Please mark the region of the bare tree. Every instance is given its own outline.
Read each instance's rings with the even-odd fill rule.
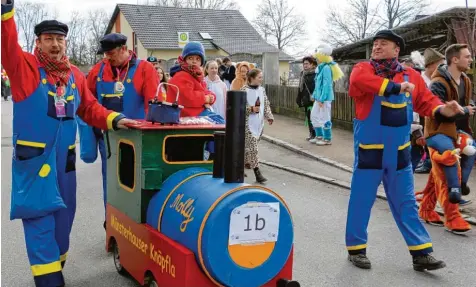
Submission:
[[[253,22],[253,24],[258,32],[263,35],[266,40],[269,38],[270,42],[276,45],[280,51],[286,47],[289,48],[299,46],[298,42],[306,35],[305,26],[305,18],[299,15],[294,12],[294,7],[289,7],[286,0],[263,0],[258,9],[258,15]]]
[[[81,65],[86,64],[85,58],[87,57],[86,54],[88,52],[86,48],[86,41],[88,29],[86,19],[77,11],[73,11],[68,24],[69,28],[68,37],[67,53],[69,56],[71,62],[77,65]]]
[[[27,51],[31,53],[34,47],[36,37],[34,33],[34,29],[35,25],[39,23],[45,19],[49,16],[48,9],[46,5],[41,3],[25,2],[21,2],[15,5],[16,10],[15,17],[18,28],[19,37],[23,40],[25,44],[23,48]]]
[[[152,3],[159,6],[179,7],[192,8],[211,9],[218,10],[224,10],[237,9],[238,7],[237,3],[233,0],[156,0]]]
[[[390,29],[391,29],[414,19],[417,15],[421,14],[424,9],[429,6],[428,0],[382,0],[382,9],[383,11],[381,19],[383,25]]]
[[[179,7],[179,8],[184,6],[185,2],[185,0],[155,0],[154,3],[155,5],[160,6],[166,6],[175,7]]]
[[[326,42],[334,46],[340,46],[358,41],[367,37],[375,32],[379,28],[377,16],[377,7],[370,7],[370,0],[348,0],[348,6],[346,9],[331,7],[326,19],[327,24],[326,35]]]
[[[89,40],[89,57],[88,62],[93,65],[97,60],[96,54],[99,49],[100,40],[104,35],[110,20],[111,15],[107,13],[104,9],[97,9],[95,10],[90,10],[88,13],[88,30],[90,31]]]

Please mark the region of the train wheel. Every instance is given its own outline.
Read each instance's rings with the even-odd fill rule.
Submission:
[[[159,286],[156,280],[155,279],[152,274],[151,274],[146,277],[146,281],[144,287],[159,287]]]
[[[126,275],[127,273],[127,272],[124,268],[120,262],[120,253],[118,245],[115,241],[113,244],[113,254],[114,264],[116,269],[118,273],[122,275]]]
[[[300,287],[300,283],[299,283],[296,281],[289,280],[285,279],[279,279],[277,283],[277,287]]]

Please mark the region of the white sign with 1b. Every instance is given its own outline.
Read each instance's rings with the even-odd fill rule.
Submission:
[[[278,238],[280,211],[280,206],[279,202],[272,203],[250,202],[234,208],[230,216],[229,239],[229,245],[244,244],[261,244],[267,242],[276,242]]]

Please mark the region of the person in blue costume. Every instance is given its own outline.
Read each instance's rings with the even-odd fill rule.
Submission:
[[[372,206],[376,198],[377,189],[382,180],[392,213],[399,229],[403,236],[413,260],[413,268],[417,271],[443,269],[447,264],[432,257],[433,246],[429,235],[418,216],[418,210],[414,194],[414,183],[411,160],[410,129],[413,118],[413,110],[423,116],[434,116],[440,119],[464,113],[463,109],[455,100],[445,104],[428,89],[420,73],[411,68],[405,68],[398,61],[398,54],[405,49],[405,43],[402,37],[389,30],[378,31],[374,37],[371,60],[354,65],[350,78],[349,95],[355,100],[356,116],[354,120],[354,146],[355,160],[352,178],[345,239],[348,252],[348,258],[356,267],[367,269],[371,268],[371,263],[366,254],[367,246],[367,230]]]
[[[334,98],[333,83],[343,77],[344,75],[338,64],[334,62],[331,56],[332,52],[332,48],[326,44],[320,44],[315,55],[319,64],[316,69],[315,82],[315,87],[312,96],[314,103],[311,113],[312,124],[315,130],[316,138],[316,145],[322,146],[327,145],[331,145],[332,137],[331,105]]]
[[[127,49],[127,37],[119,33],[112,33],[104,36],[100,41],[100,52],[105,54],[105,59],[95,65],[88,74],[88,87],[102,105],[107,108],[122,113],[129,118],[136,119],[144,119],[148,111],[148,102],[154,99],[158,87],[159,81],[158,75],[153,64],[148,61],[141,61],[133,51]],[[107,152],[103,134],[101,130],[80,125],[81,157],[87,164],[96,161],[98,147],[100,153],[102,165],[103,195],[105,209],[106,208],[107,198]],[[104,229],[106,225],[106,221],[104,221]]]
[[[53,287],[64,286],[63,270],[70,245],[70,235],[76,211],[76,119],[82,118],[86,123],[105,130],[125,128],[125,124],[136,122],[126,119],[122,114],[108,110],[101,106],[87,88],[85,77],[77,67],[71,64],[65,55],[68,26],[55,20],[46,20],[35,26],[34,32],[37,37],[34,54],[24,52],[18,43],[17,27],[14,18],[14,4],[12,0],[1,0],[1,39],[2,65],[8,74],[12,85],[13,115],[13,130],[12,183],[10,219],[22,219],[27,252],[35,287]]]

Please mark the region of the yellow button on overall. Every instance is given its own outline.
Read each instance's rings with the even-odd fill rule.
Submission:
[[[42,177],[46,177],[50,173],[51,169],[50,165],[46,164],[44,164],[41,168],[39,172],[39,176]]]

